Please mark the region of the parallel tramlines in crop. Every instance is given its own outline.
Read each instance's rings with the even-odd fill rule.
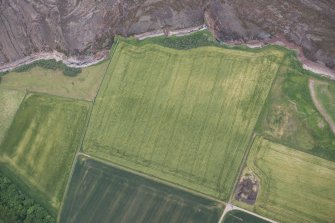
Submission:
[[[150,222],[191,222],[198,223],[218,221],[224,207],[222,204],[175,188],[117,168],[95,160],[80,155],[78,157],[74,172],[60,217],[60,222],[108,222],[112,223],[127,222],[145,223]]]
[[[267,140],[261,137],[257,137],[254,142],[247,161],[247,167],[254,171],[260,179],[260,192],[254,206],[246,205],[236,201],[236,203],[256,212],[260,214],[281,222],[333,222],[335,215],[333,211],[335,207],[335,191],[334,187],[335,181],[335,163],[317,157]]]
[[[225,199],[230,191],[254,127],[280,62],[282,56],[281,52],[271,50],[257,53],[243,52],[212,47],[200,48],[184,51],[174,50],[152,45],[138,47],[121,42],[117,48],[110,67],[95,104],[84,145],[84,151],[97,156],[114,162],[217,197]]]

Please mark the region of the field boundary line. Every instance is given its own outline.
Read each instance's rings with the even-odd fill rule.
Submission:
[[[88,120],[85,127],[84,132],[84,134],[82,140],[80,144],[79,151],[82,151],[83,149],[84,140],[85,140],[89,125],[93,111],[93,110],[95,103],[97,97],[100,91],[102,85],[105,79],[107,72],[109,68],[114,54],[117,47],[119,41],[117,37],[116,41],[117,42],[113,45],[112,50],[110,57],[110,62],[109,60],[108,66],[107,66],[100,84],[98,89],[96,95],[92,101],[92,107],[89,112],[88,116]]]
[[[15,91],[25,93],[27,92],[27,89],[22,89],[20,90],[6,86],[4,86],[0,84],[0,89],[10,91]]]
[[[86,123],[84,127],[80,142],[80,144],[76,150],[76,151],[72,164],[70,174],[67,180],[67,182],[63,196],[63,197],[59,210],[57,217],[56,222],[59,222],[62,211],[66,198],[74,171],[76,165],[78,160],[78,158],[77,158],[79,154],[83,154],[81,152],[86,135],[92,114],[96,98],[99,92],[103,82],[105,78],[113,57],[116,48],[118,44],[118,38],[117,38],[115,43],[112,48],[112,51],[110,56],[110,60],[107,66],[100,84],[98,89],[96,95],[92,101],[86,101],[90,103],[90,108],[88,112],[87,117]]]
[[[153,181],[178,189],[182,191],[190,193],[196,196],[202,197],[226,206],[227,203],[214,197],[205,194],[174,183],[166,180],[161,179],[157,177],[142,173],[135,170],[112,162],[95,156],[92,156],[83,152],[77,152],[79,153],[75,156],[84,156],[88,158],[112,167],[126,171]]]
[[[238,184],[240,178],[244,168],[246,164],[246,161],[248,157],[253,143],[255,139],[258,134],[256,133],[256,129],[258,126],[259,121],[263,114],[266,106],[270,99],[271,92],[276,81],[278,77],[278,73],[286,58],[286,54],[282,59],[279,65],[275,74],[275,76],[272,81],[271,84],[269,91],[264,102],[262,106],[262,108],[257,118],[257,120],[252,132],[253,134],[250,139],[245,152],[239,168],[238,174],[237,174],[234,182],[229,192],[230,196],[229,195],[228,203],[232,203],[231,202],[234,196],[235,192],[236,185]]]
[[[56,220],[57,223],[59,223],[61,214],[62,212],[63,207],[65,203],[65,198],[66,200],[67,193],[69,189],[72,177],[73,176],[75,167],[77,163],[77,154],[79,153],[76,153],[74,158],[74,162],[73,160],[72,165],[69,177],[68,178],[66,186],[64,191],[63,198],[61,204],[59,208],[58,214]]]
[[[40,92],[27,89],[26,90],[27,94],[36,94],[52,97],[57,97],[59,98],[71,100],[83,102],[90,103],[93,101],[91,100],[84,99],[82,98],[78,98],[70,97],[54,94],[49,93],[45,92]]]
[[[226,207],[218,223],[223,223],[223,222],[225,215],[231,211],[235,210],[240,211],[246,213],[247,213],[254,216],[267,221],[271,223],[280,223],[278,222],[273,220],[258,214],[251,211],[249,211],[245,209],[241,208],[230,203],[227,203]]]
[[[57,222],[59,221],[63,206],[65,202],[66,197],[73,174],[77,161],[77,155],[80,151],[85,135],[84,134],[86,128],[87,128],[89,121],[89,114],[92,110],[93,108],[93,104],[91,100],[90,102],[88,111],[86,115],[86,121],[83,131],[81,135],[79,144],[74,155],[70,172],[65,188],[63,196],[59,209],[57,217]]]
[[[114,43],[111,50],[112,52],[110,54],[110,59],[107,67],[106,68],[105,72],[101,81],[99,87],[97,91],[97,93],[93,100],[93,103],[95,103],[95,101],[101,89],[101,87],[105,79],[106,75],[111,63],[117,47],[119,43],[119,38],[116,37],[116,40],[115,45]]]

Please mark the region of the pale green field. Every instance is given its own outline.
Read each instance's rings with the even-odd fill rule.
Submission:
[[[6,133],[20,105],[20,104],[24,97],[25,93],[11,90],[7,90],[3,89],[0,88],[0,111],[1,109],[0,116],[0,145]]]
[[[326,111],[329,114],[335,124],[335,84],[331,84],[326,82],[316,81],[315,82],[314,86],[316,94],[316,95]]]
[[[28,91],[38,92],[67,97],[74,98],[90,100],[94,99],[108,65],[109,59],[99,64],[82,69],[82,72],[78,76],[74,77],[65,76],[62,71],[58,70],[52,70],[36,67],[28,71],[24,72],[11,72],[2,77],[2,81],[0,85],[1,88],[18,90],[23,91],[30,90]]]
[[[206,47],[187,50],[176,50],[148,44],[140,47],[121,41],[117,47],[105,79],[96,100],[84,144],[84,152],[113,162],[216,197],[226,200],[232,188],[255,125],[276,73],[283,56],[281,51],[269,49],[255,53],[237,50],[231,50],[214,47]]]
[[[76,150],[79,148],[83,130],[86,123],[89,106],[89,102],[71,100],[58,97],[35,94],[27,95],[21,105],[5,138],[0,146],[0,162],[11,169],[14,179],[18,177],[23,181],[34,191],[38,191],[50,204],[56,211],[60,206]]]
[[[260,193],[254,206],[248,205],[235,201],[236,204],[277,221],[290,223],[295,222],[316,222],[320,223],[327,222],[329,223],[334,222],[335,216],[335,163],[317,157],[282,145],[273,143],[258,136],[254,142],[247,161],[247,167],[254,171],[260,179]]]

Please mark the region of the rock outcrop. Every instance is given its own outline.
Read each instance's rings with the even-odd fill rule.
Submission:
[[[283,36],[289,41],[302,48],[306,57],[313,61],[324,64],[335,70],[335,0],[255,0],[251,1],[239,0],[90,0],[0,0],[0,66],[18,60],[35,53],[42,52],[51,52],[56,50],[67,55],[89,55],[110,47],[113,41],[113,36],[117,34],[127,36],[160,29],[180,29],[200,25],[206,22],[215,34],[216,38],[225,41],[235,41],[246,42],[252,40],[266,40],[276,36]]]

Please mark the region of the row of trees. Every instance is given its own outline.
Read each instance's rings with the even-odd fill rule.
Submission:
[[[44,208],[40,205],[34,200],[25,194],[8,178],[0,173],[0,223],[2,219],[2,221],[10,223],[55,223],[56,221],[54,217]]]
[[[37,66],[47,69],[56,70],[62,70],[64,75],[73,77],[81,73],[81,68],[74,68],[66,66],[65,64],[60,61],[57,61],[53,59],[49,59],[51,60],[42,60],[36,61],[32,63],[18,67],[19,68],[14,69],[15,72],[23,72],[28,71],[33,68]]]
[[[166,47],[178,49],[182,49],[184,50],[202,46],[206,46],[219,45],[218,42],[214,41],[209,32],[203,31],[202,32],[198,32],[188,35],[180,37],[172,36],[168,37],[162,36],[164,37],[153,38],[151,41],[155,43]]]

